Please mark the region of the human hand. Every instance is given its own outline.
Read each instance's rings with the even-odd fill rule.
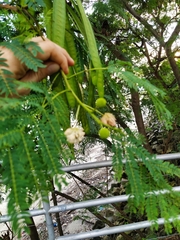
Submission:
[[[39,68],[37,72],[30,70],[16,58],[12,51],[8,49],[3,47],[2,50],[3,55],[0,57],[7,59],[6,63],[8,64],[8,68],[6,67],[7,69],[13,73],[12,77],[20,81],[25,82],[38,82],[50,75],[57,72],[61,69],[66,74],[68,74],[68,67],[74,65],[74,61],[73,60],[69,55],[66,50],[54,43],[48,39],[47,38],[43,40],[41,37],[36,37],[31,39],[31,41],[38,43],[39,47],[42,49],[43,53],[38,53],[36,57],[37,58],[43,61],[43,63],[47,66],[44,68]],[[22,88],[17,90],[17,94],[20,95],[25,95],[29,94],[30,90],[31,89],[22,89]]]

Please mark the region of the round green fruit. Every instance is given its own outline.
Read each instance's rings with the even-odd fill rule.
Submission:
[[[105,127],[104,127],[100,129],[98,135],[99,133],[99,135],[101,139],[105,139],[109,137],[110,135],[110,131]]]
[[[96,107],[99,108],[107,106],[106,105],[106,99],[101,97],[102,98],[98,98],[95,103]]]

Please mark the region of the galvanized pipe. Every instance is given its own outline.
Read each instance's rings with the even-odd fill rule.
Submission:
[[[49,213],[53,213],[60,212],[77,209],[91,207],[91,206],[95,206],[114,203],[127,201],[129,197],[128,195],[122,195],[118,196],[115,196],[111,197],[103,198],[92,200],[85,201],[73,203],[66,205],[67,204],[50,207],[49,204],[48,204],[47,208]],[[35,216],[44,215],[46,214],[46,210],[44,209],[34,209],[28,211],[30,215],[30,216],[34,217]],[[9,215],[3,215],[1,216],[0,217],[0,223],[7,222],[8,222],[11,220]],[[150,192],[146,194],[147,196],[151,194],[155,194],[157,195],[161,193],[162,194],[166,193],[169,191],[167,190],[159,190],[161,191]],[[179,186],[171,188],[174,191],[180,191],[180,186]],[[46,205],[48,203],[43,203]]]
[[[35,209],[27,211],[29,212],[30,216],[35,217],[35,216],[44,215],[46,214],[46,211],[43,209]]]
[[[67,204],[58,205],[56,206],[52,206],[49,211],[49,213],[53,213],[60,212],[68,211],[72,210],[85,208],[97,206],[102,205],[110,204],[114,203],[123,202],[127,201],[129,197],[129,195],[119,195],[121,196],[116,196],[103,198],[91,200],[84,201]],[[156,195],[168,193],[170,191],[163,189],[165,190],[162,190],[151,192],[146,193],[147,197],[150,195]],[[180,186],[178,186],[171,189],[174,191],[180,191]]]
[[[84,170],[99,168],[107,167],[111,167],[112,165],[112,160],[109,160],[105,161],[101,161],[91,162],[80,164],[78,164],[67,166],[62,167],[62,170],[66,172],[70,172]]]
[[[55,238],[54,228],[52,218],[50,214],[49,215],[50,206],[48,197],[47,196],[47,201],[45,202],[44,200],[43,205],[43,207],[45,211],[46,224],[48,233],[48,240],[54,240]]]
[[[43,209],[35,209],[27,211],[30,215],[31,216],[33,217],[41,215],[45,215],[46,213],[47,212]],[[1,216],[0,217],[0,223],[7,222],[11,221],[11,217],[7,215],[3,215]],[[19,217],[21,217],[21,214],[19,214]]]
[[[87,232],[75,234],[68,235],[66,236],[62,236],[55,239],[56,240],[81,240],[89,238],[93,238],[95,237],[109,235],[116,234],[124,232],[136,230],[140,229],[147,228],[151,227],[153,224],[153,222],[147,221],[142,221],[135,223],[127,224],[120,226],[111,227],[98,230],[94,230]],[[162,218],[160,218],[157,220],[157,224],[159,225],[163,225],[165,222],[166,221]],[[173,219],[169,219],[170,222],[174,221],[175,219],[171,218]],[[177,219],[180,220],[180,214]]]
[[[120,196],[116,196],[104,198],[97,199],[84,201],[80,202],[78,202],[67,204],[59,205],[51,207],[51,210],[50,208],[49,213],[53,213],[60,212],[68,211],[72,210],[85,208],[92,207],[100,205],[113,204],[111,203],[123,202],[127,201],[129,196],[127,195],[122,195]]]
[[[11,217],[7,215],[1,215],[0,218],[0,223],[9,222],[11,221]]]
[[[167,154],[157,155],[156,158],[158,160],[171,160],[180,159],[180,153],[171,153]]]
[[[108,160],[104,161],[101,161],[91,162],[80,164],[78,164],[67,166],[62,167],[62,170],[66,172],[70,172],[83,170],[99,168],[107,167],[111,167],[112,165],[112,160]],[[158,160],[171,160],[180,159],[180,153],[170,153],[172,154],[167,154],[157,155],[156,158]],[[121,161],[124,163],[127,161],[125,159]]]

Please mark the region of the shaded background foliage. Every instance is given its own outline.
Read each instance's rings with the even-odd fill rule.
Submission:
[[[173,127],[176,129],[179,124],[179,112],[178,114],[180,69],[179,62],[179,33],[180,29],[179,16],[179,5],[178,1],[141,1],[121,1],[114,0],[106,2],[97,1],[94,5],[94,10],[90,17],[92,23],[102,56],[105,56],[106,64],[108,64],[108,61],[118,59],[122,61],[131,62],[134,66],[139,68],[139,75],[143,76],[156,86],[166,92],[166,97],[163,101],[171,112],[173,116]],[[158,118],[155,112],[151,101],[148,97],[146,92],[142,90],[138,94],[133,92],[125,92],[128,90],[120,86],[119,101],[115,98],[110,106],[115,106],[118,108],[111,109],[114,111],[118,121],[122,127],[127,127],[126,123],[135,119],[137,126],[139,132],[145,136],[147,131],[151,130],[146,125],[150,122],[153,127],[152,118],[156,122]],[[124,112],[129,113],[129,117],[124,118]],[[122,80],[119,79],[118,86],[121,84]],[[107,87],[106,91],[113,90]],[[148,150],[151,151],[151,147],[147,146]],[[127,106],[126,109],[121,106]]]

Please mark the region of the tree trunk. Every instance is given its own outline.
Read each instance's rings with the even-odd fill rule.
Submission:
[[[145,140],[144,147],[151,153],[153,152],[151,146],[149,145],[148,140],[146,134],[144,123],[141,110],[140,106],[139,93],[132,89],[131,90],[131,95],[132,107],[134,114],[137,127],[140,134],[144,136]]]
[[[166,54],[171,67],[175,77],[178,85],[180,89],[180,71],[178,66],[174,58],[174,54],[172,52],[170,47],[168,47],[164,50],[166,50]]]

